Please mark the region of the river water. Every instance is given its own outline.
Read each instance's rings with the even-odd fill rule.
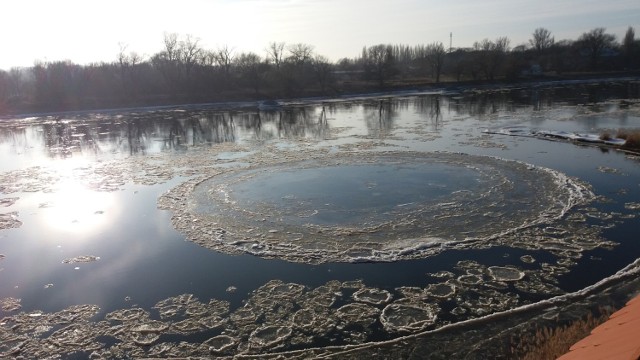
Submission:
[[[640,258],[637,230],[640,226],[640,158],[614,149],[550,138],[496,134],[502,128],[598,134],[640,128],[640,83],[636,80],[602,82],[542,83],[524,88],[466,89],[454,92],[412,93],[284,102],[282,108],[266,112],[251,104],[136,109],[41,115],[0,120],[0,317],[0,352],[3,356],[100,358],[202,356],[364,357],[383,354],[390,356],[505,356],[500,349],[514,324],[500,316],[509,313],[516,324],[561,323],[598,306],[618,306],[639,290],[636,259]],[[481,326],[486,335],[474,339]]]

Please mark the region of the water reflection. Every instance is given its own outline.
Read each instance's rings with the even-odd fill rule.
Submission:
[[[470,116],[485,119],[493,119],[501,115],[526,111],[539,112],[554,111],[558,117],[569,118],[586,114],[585,124],[592,128],[602,127],[603,119],[597,114],[615,114],[621,109],[628,107],[628,103],[604,102],[608,99],[623,95],[628,98],[637,98],[640,94],[640,87],[636,82],[600,84],[599,85],[534,87],[525,89],[497,90],[470,90],[448,95],[430,95],[408,98],[385,98],[360,102],[328,103],[319,105],[285,106],[277,111],[222,111],[213,109],[163,110],[97,113],[83,113],[61,116],[47,116],[0,123],[0,150],[7,155],[24,155],[60,159],[78,156],[94,158],[119,156],[144,155],[168,151],[184,151],[193,146],[284,139],[326,139],[331,137],[331,128],[347,126],[357,129],[362,128],[367,132],[352,134],[358,136],[383,137],[394,136],[398,128],[408,124],[397,124],[400,117],[405,121],[411,111],[422,116],[414,122],[424,127],[424,118],[436,132],[442,128],[448,117]],[[623,113],[618,121],[620,126],[626,126],[634,120],[629,121],[629,114]],[[538,126],[547,120],[543,116],[532,116],[530,120]],[[357,115],[361,109],[363,118],[353,118],[345,123],[344,115]],[[588,105],[569,110],[563,109],[562,105]],[[342,118],[339,122],[332,119]],[[441,111],[447,109],[446,115]]]
[[[368,135],[383,138],[389,136],[394,128],[394,123],[399,114],[399,110],[407,107],[407,103],[406,100],[392,100],[391,98],[387,98],[374,103],[364,104],[365,119],[365,123],[368,130]]]
[[[415,101],[415,106],[416,112],[422,114],[429,119],[430,124],[432,124],[434,129],[437,130],[441,124],[443,119],[441,108],[442,97],[438,95],[430,96],[417,98]],[[445,101],[449,106],[449,110],[451,110],[451,105],[453,102],[449,100]]]

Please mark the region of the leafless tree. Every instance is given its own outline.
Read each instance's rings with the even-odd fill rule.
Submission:
[[[25,94],[28,81],[25,69],[15,67],[10,69],[8,73],[9,79],[9,94],[13,97],[22,98]]]
[[[178,33],[164,33],[164,40],[163,38],[164,46],[164,51],[163,55],[167,61],[172,62],[177,61],[179,58],[178,37]]]
[[[5,71],[1,69],[0,70],[0,109],[2,106],[4,101],[8,100],[11,95],[10,90],[10,78],[9,74]]]
[[[129,89],[128,84],[128,73],[130,69],[130,61],[129,57],[126,53],[126,48],[127,50],[128,45],[119,42],[119,51],[117,56],[117,60],[120,71],[120,81],[124,91],[127,93]],[[130,94],[125,94],[128,95]]]
[[[550,31],[544,28],[538,28],[534,30],[532,39],[529,40],[530,45],[540,54],[544,53],[548,49],[554,44],[555,40]]]
[[[432,73],[436,80],[436,84],[440,82],[440,77],[444,63],[446,52],[445,48],[441,42],[435,42],[428,45],[426,49],[426,60]]]
[[[615,35],[607,34],[605,28],[599,27],[600,28],[595,28],[588,32],[582,34],[578,40],[589,53],[591,68],[595,70],[598,66],[598,62],[605,49],[615,47]]]
[[[262,60],[259,55],[251,52],[247,53],[242,53],[234,58],[234,63],[239,73],[240,79],[243,84],[248,87],[253,88],[255,94],[257,95],[262,87],[263,81],[262,74],[263,76],[263,65]]]
[[[363,48],[363,57],[365,72],[367,75],[377,80],[380,87],[383,87],[388,79],[395,75],[397,71],[395,61],[393,54],[393,49],[391,45],[380,44],[367,48]]]
[[[277,70],[279,70],[284,58],[284,54],[285,42],[271,42],[265,50],[267,53],[267,58],[275,64]]]
[[[474,48],[475,52],[478,56],[478,63],[487,80],[494,80],[497,73],[504,63],[509,47],[510,41],[508,37],[499,37],[494,42],[484,38],[481,42],[474,42]]]
[[[151,60],[152,65],[161,73],[166,83],[169,87],[171,93],[175,94],[180,83],[181,76],[180,71],[180,51],[178,39],[178,34],[174,33],[165,33],[163,39],[164,49],[160,52],[154,55]]]
[[[199,45],[199,38],[196,38],[191,35],[186,35],[185,39],[178,42],[178,51],[179,61],[184,69],[186,78],[189,79],[191,76],[192,71],[194,67],[197,63],[201,56],[203,50]]]
[[[215,51],[207,50],[203,50],[200,55],[199,64],[206,67],[213,67],[216,63],[216,53]]]
[[[289,45],[288,49],[289,55],[288,60],[295,65],[302,66],[309,62],[312,58],[313,54],[313,46],[308,44],[300,43]]]
[[[234,59],[233,50],[226,45],[224,45],[216,50],[214,59],[216,64],[222,69],[225,76],[229,76],[231,67]]]
[[[316,55],[313,59],[312,64],[314,73],[323,93],[325,92],[328,85],[332,82],[333,78],[332,74],[333,67],[328,58],[321,55]]]

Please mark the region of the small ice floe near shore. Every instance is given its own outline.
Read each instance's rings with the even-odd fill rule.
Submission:
[[[598,144],[604,144],[614,146],[621,146],[625,145],[626,139],[605,137],[595,134],[588,134],[563,131],[549,130],[537,130],[529,128],[525,126],[509,126],[507,127],[488,129],[484,129],[482,133],[513,136],[528,137],[532,137],[552,139],[579,142]]]

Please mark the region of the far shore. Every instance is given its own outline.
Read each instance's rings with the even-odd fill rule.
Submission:
[[[256,108],[261,101],[268,100],[277,100],[283,103],[303,104],[308,103],[319,103],[325,101],[346,101],[363,98],[372,98],[416,94],[441,93],[446,94],[474,90],[491,90],[524,87],[543,87],[586,83],[594,83],[618,81],[640,81],[640,71],[617,71],[619,72],[554,74],[513,80],[506,79],[490,81],[485,80],[465,81],[444,81],[437,83],[412,79],[392,82],[382,88],[369,82],[341,84],[331,91],[317,92],[310,91],[309,96],[300,98],[281,98],[275,99],[265,94],[250,96],[235,94],[231,92],[223,93],[211,99],[197,99],[182,97],[178,95],[173,98],[142,98],[129,102],[96,100],[89,104],[62,104],[56,109],[39,109],[34,104],[24,103],[18,105],[0,104],[0,120],[22,117],[39,116],[62,116],[69,114],[92,112],[113,112],[150,109],[175,108],[195,108],[199,107],[223,109],[247,109]]]

